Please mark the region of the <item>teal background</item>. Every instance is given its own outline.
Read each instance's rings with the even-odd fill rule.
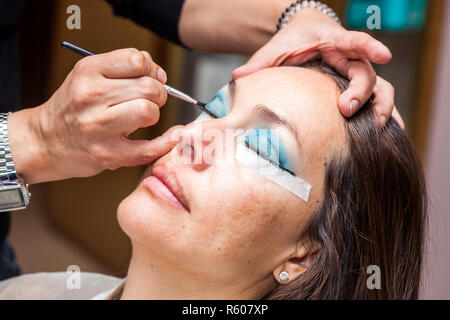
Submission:
[[[366,21],[372,14],[367,14],[367,8],[372,5],[377,5],[381,10],[381,31],[395,31],[418,30],[423,28],[425,21],[425,17],[428,0],[350,0],[347,7],[346,18],[347,26],[351,29],[367,29]]]

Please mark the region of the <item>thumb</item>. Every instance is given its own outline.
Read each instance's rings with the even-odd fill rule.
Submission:
[[[307,43],[296,48],[291,46],[292,42],[288,42],[282,39],[268,41],[268,43],[255,53],[246,64],[234,70],[232,74],[233,80],[246,76],[252,73],[266,68],[284,65],[298,65],[316,57],[318,53],[317,49],[320,47],[320,43]]]
[[[239,67],[232,72],[232,79],[235,80],[246,76],[260,70],[267,68],[271,66],[270,62],[268,60],[256,59],[254,60],[250,59],[247,63]]]
[[[260,49],[251,57],[247,63],[239,67],[232,72],[232,79],[235,80],[239,78],[244,77],[250,74],[260,70],[274,66],[275,61],[275,57],[279,55],[268,47],[269,46],[265,46]]]

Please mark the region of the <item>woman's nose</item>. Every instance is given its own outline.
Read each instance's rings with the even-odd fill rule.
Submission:
[[[225,158],[226,150],[226,131],[215,123],[215,125],[208,124],[208,122],[193,123],[183,128],[179,134],[177,146],[173,150],[174,161],[181,162],[182,164],[193,165],[197,169],[205,169],[217,162]]]
[[[182,142],[177,145],[176,150],[176,154],[179,159],[183,160],[184,165],[185,164],[193,164],[197,161],[196,160],[195,150],[192,143],[189,143],[192,141],[187,141],[183,138]]]

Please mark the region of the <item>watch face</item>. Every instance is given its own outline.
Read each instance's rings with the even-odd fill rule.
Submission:
[[[12,190],[2,190],[0,193],[0,210],[11,208],[23,207],[25,205],[22,193],[20,189],[14,189]]]

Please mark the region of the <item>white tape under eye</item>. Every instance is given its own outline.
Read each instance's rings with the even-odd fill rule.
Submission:
[[[300,178],[292,175],[287,172],[282,170],[278,167],[270,162],[258,156],[256,153],[245,146],[245,136],[242,136],[237,139],[237,146],[235,158],[237,162],[251,169],[255,172],[260,174],[297,196],[308,203],[311,187],[312,186]],[[200,122],[215,119],[209,115],[205,111],[193,122]]]
[[[297,196],[306,202],[308,201],[311,188],[311,185],[300,178],[293,175],[281,169],[267,160],[260,157],[253,151],[246,147],[243,139],[238,139],[235,159],[240,163],[260,174]]]

